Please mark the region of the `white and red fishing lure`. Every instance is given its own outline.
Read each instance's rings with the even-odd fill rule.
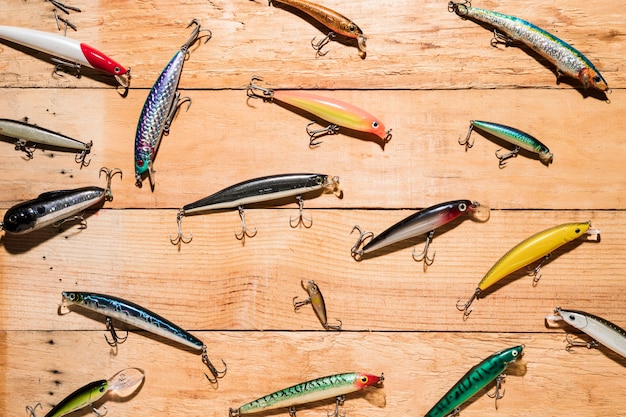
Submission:
[[[130,78],[130,69],[123,66],[105,54],[94,48],[82,42],[59,35],[31,29],[8,26],[0,26],[0,38],[4,39],[17,44],[46,53],[54,57],[57,57],[59,62],[75,66],[78,72],[80,72],[80,66],[84,66],[105,72],[114,76],[123,87],[128,87]]]

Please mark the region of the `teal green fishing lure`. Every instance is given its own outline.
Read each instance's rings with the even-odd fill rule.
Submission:
[[[494,394],[487,394],[497,400],[503,397],[499,393],[501,382],[504,377],[501,373],[505,371],[509,364],[521,357],[524,345],[519,345],[495,353],[484,360],[469,370],[435,405],[424,417],[444,417],[458,412],[461,405],[495,379],[496,381],[496,389]]]
[[[492,43],[493,47],[501,42],[508,46],[514,41],[520,41],[548,60],[556,66],[557,80],[562,75],[571,77],[579,80],[585,88],[591,87],[603,92],[608,92],[609,88],[606,81],[590,60],[569,44],[550,33],[529,22],[516,17],[478,8],[472,7],[470,2],[458,3],[452,1],[448,2],[448,10],[455,13],[461,17],[483,22],[495,28]]]
[[[502,168],[506,165],[506,161],[510,158],[517,157],[520,149],[523,149],[538,155],[540,160],[545,164],[548,165],[553,161],[553,156],[548,147],[532,136],[518,129],[500,124],[484,121],[472,120],[465,139],[459,138],[459,144],[465,146],[466,150],[472,147],[474,142],[469,140],[473,129],[478,129],[510,143],[516,147],[511,151],[504,153],[500,153],[501,149],[497,150],[495,154],[499,161],[499,167]]]

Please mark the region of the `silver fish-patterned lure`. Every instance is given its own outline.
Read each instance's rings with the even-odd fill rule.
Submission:
[[[603,92],[608,92],[609,88],[606,81],[592,63],[580,52],[569,44],[550,33],[529,22],[516,17],[478,8],[472,7],[470,2],[458,3],[452,1],[448,2],[448,10],[455,13],[461,17],[470,19],[489,24],[495,29],[492,45],[503,43],[508,46],[514,41],[520,41],[556,66],[557,80],[562,75],[571,77],[579,80],[585,88],[591,87]]]
[[[153,164],[156,153],[163,135],[169,133],[170,126],[177,111],[185,101],[190,105],[191,99],[187,97],[180,98],[178,87],[184,63],[189,53],[189,49],[200,37],[200,31],[208,32],[206,43],[211,37],[211,31],[202,29],[198,20],[194,19],[188,27],[196,25],[190,37],[168,63],[152,87],[144,104],[138,123],[135,141],[135,168],[136,186],[141,188],[143,174],[147,172],[151,185],[154,190],[154,177]]]

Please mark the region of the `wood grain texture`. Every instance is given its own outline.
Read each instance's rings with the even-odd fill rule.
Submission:
[[[23,415],[25,406],[41,400],[44,413],[74,389],[130,366],[146,370],[145,386],[129,401],[107,400],[108,415],[226,416],[229,408],[308,379],[346,371],[385,372],[385,387],[347,397],[347,416],[423,415],[471,367],[497,350],[525,343],[523,363],[507,371],[506,395],[495,408],[485,389],[462,408],[462,416],[605,416],[620,411],[626,399],[620,389],[626,370],[626,360],[605,349],[565,351],[566,326],[546,327],[544,319],[558,305],[587,311],[626,326],[626,309],[620,299],[626,288],[626,181],[625,92],[626,18],[618,1],[557,2],[488,0],[474,5],[525,18],[573,44],[597,65],[613,90],[607,102],[570,79],[557,85],[552,67],[523,47],[492,48],[490,30],[447,12],[447,1],[354,2],[334,0],[323,3],[354,20],[368,36],[368,56],[359,59],[354,43],[331,42],[329,55],[316,59],[309,41],[326,30],[298,12],[261,1],[71,1],[84,11],[66,16],[78,29],[67,34],[97,48],[132,68],[132,85],[125,98],[119,95],[110,76],[86,69],[81,78],[53,76],[49,57],[0,41],[0,117],[27,121],[94,144],[89,167],[80,168],[69,153],[37,150],[31,161],[14,151],[12,141],[0,136],[0,213],[45,191],[104,184],[97,171],[102,166],[122,168],[125,177],[112,180],[113,201],[86,213],[88,227],[81,230],[75,222],[21,236],[2,235],[0,249],[0,415]],[[313,217],[312,228],[290,228],[289,219],[299,214],[295,200],[246,208],[246,221],[259,234],[242,242],[233,237],[241,224],[236,210],[186,217],[182,228],[195,236],[189,245],[170,245],[178,208],[235,183],[255,177],[288,172],[320,172],[339,176],[344,193],[341,199],[329,194],[306,196],[304,215]],[[177,116],[156,157],[156,189],[134,187],[133,148],[137,120],[148,91],[168,60],[187,39],[192,17],[212,31],[211,41],[193,46],[180,83],[181,94],[192,99],[191,107]],[[132,300],[170,319],[205,341],[212,361],[228,363],[228,374],[214,387],[206,381],[199,354],[132,328],[128,340],[113,352],[103,339],[104,317],[76,308],[62,316],[58,310],[63,290],[102,292]],[[343,131],[311,149],[304,129],[311,116],[270,103],[246,99],[245,88],[254,73],[272,88],[309,90],[360,106],[381,119],[394,135],[385,147],[370,137]],[[350,257],[354,224],[377,233],[424,207],[459,198],[476,200],[493,208],[487,223],[462,218],[436,231],[432,245],[437,260],[427,269],[411,258],[412,247],[423,248],[424,236],[394,245],[358,262]],[[536,288],[524,270],[510,275],[474,303],[475,312],[464,322],[454,303],[469,296],[485,273],[507,250],[534,233],[562,223],[588,220],[603,233],[601,241],[572,241],[552,255]],[[533,134],[555,153],[550,167],[524,153],[499,170],[494,152],[504,145],[474,131],[475,146],[467,151],[457,143],[473,119],[503,123]],[[28,0],[6,4],[0,24],[56,31],[50,2]],[[306,297],[299,281],[314,279],[325,296],[329,320],[341,319],[343,332],[325,332],[310,307],[294,313],[292,299]],[[324,415],[331,401],[298,408],[299,417]],[[288,415],[283,409],[263,415]]]

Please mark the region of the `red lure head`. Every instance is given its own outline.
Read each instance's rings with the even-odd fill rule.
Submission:
[[[383,123],[377,120],[372,120],[369,132],[377,136],[382,139],[385,143],[389,141],[391,138],[391,130],[387,131]]]
[[[609,88],[606,82],[599,72],[598,72],[592,68],[583,68],[578,74],[578,78],[582,83],[585,88],[591,87],[595,89],[599,90],[603,92],[608,92]]]
[[[81,42],[80,47],[85,57],[93,68],[106,72],[113,75],[125,75],[129,70],[127,69],[106,55],[96,49]]]
[[[380,383],[384,380],[384,375],[382,374],[379,376],[368,374],[363,373],[359,373],[354,383],[354,384],[359,390],[364,388],[370,386],[376,385]]]

